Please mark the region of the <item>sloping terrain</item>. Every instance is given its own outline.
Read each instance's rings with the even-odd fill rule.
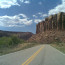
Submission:
[[[39,44],[39,42],[43,43],[47,43],[58,42],[65,42],[65,31],[48,31],[44,32],[34,35],[30,38],[29,38],[28,42],[38,42]]]

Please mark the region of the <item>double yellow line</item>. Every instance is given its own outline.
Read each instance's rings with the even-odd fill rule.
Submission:
[[[38,51],[33,54],[30,58],[25,61],[22,65],[28,65],[39,53],[43,48],[42,46]]]

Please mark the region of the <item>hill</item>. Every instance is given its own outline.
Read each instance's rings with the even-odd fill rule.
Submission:
[[[3,36],[9,37],[13,35],[14,35],[24,40],[27,40],[34,34],[30,32],[16,32],[4,31],[0,30],[0,37],[5,37]]]

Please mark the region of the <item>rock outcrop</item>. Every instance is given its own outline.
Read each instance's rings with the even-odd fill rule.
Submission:
[[[43,21],[37,24],[36,27],[36,34],[47,31],[48,30],[65,30],[65,13],[62,12],[54,15],[48,16],[50,17],[45,18],[45,21]]]
[[[30,38],[29,38],[28,42],[33,42],[42,43],[46,44],[44,43],[49,43],[60,42],[58,43],[62,42],[65,42],[65,13],[62,12],[54,15],[48,16],[50,17],[45,18],[45,21],[43,21],[37,24],[36,27],[36,34],[34,35]]]

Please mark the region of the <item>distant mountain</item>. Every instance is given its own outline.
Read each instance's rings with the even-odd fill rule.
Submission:
[[[27,40],[34,34],[30,32],[16,32],[4,31],[0,30],[0,37],[6,36],[7,37],[14,35],[15,35],[24,40]]]

